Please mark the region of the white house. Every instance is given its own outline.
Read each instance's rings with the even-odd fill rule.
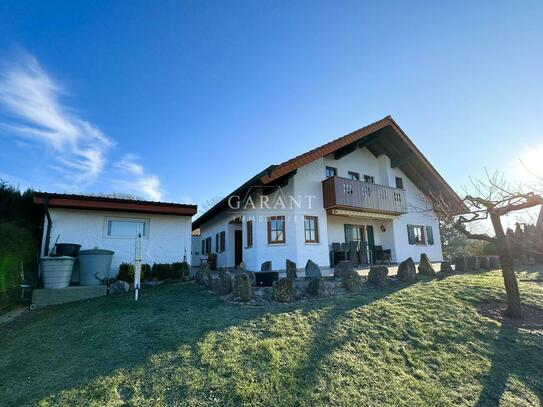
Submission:
[[[457,202],[459,198],[391,117],[387,117],[381,120],[278,165],[270,166],[237,189],[193,222],[193,230],[199,229],[198,246],[193,248],[193,257],[217,253],[217,266],[237,266],[243,261],[248,270],[259,270],[262,263],[271,259],[274,269],[285,269],[285,260],[295,261],[302,268],[309,259],[323,267],[328,267],[339,255],[331,257],[331,251],[346,242],[356,242],[356,263],[365,264],[388,258],[393,262],[399,262],[411,256],[416,262],[422,253],[426,253],[433,262],[443,260],[438,221],[426,198],[430,193]]]
[[[198,208],[194,205],[131,200],[91,196],[44,193],[36,193],[35,203],[44,207],[45,217],[41,251],[42,257],[52,252],[58,237],[58,243],[73,243],[81,245],[81,249],[91,249],[96,247],[115,251],[111,268],[111,275],[116,275],[120,263],[125,262],[133,263],[135,254],[135,238],[137,231],[142,231],[142,262],[150,264],[179,262],[185,259],[190,262],[191,248],[191,221]]]

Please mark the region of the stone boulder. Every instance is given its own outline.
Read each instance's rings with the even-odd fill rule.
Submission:
[[[305,277],[307,278],[322,277],[322,273],[318,265],[311,260],[308,260],[306,265],[305,268]]]
[[[234,299],[238,301],[244,301],[242,302],[249,301],[253,297],[252,290],[251,280],[249,275],[245,273],[240,273],[235,276],[234,293]]]
[[[220,285],[220,278],[215,276],[214,278],[212,274],[209,274],[208,283],[207,285],[210,290],[218,294],[219,293]]]
[[[531,265],[535,265],[535,261],[534,257],[529,257],[528,260],[528,265],[533,266]]]
[[[488,269],[489,267],[489,261],[487,256],[478,256],[479,264],[480,269]]]
[[[286,261],[286,270],[287,278],[294,280],[297,278],[297,267],[296,263],[288,259]]]
[[[261,267],[261,271],[272,271],[272,262],[270,261],[266,261],[262,263]]]
[[[445,273],[452,273],[454,272],[451,262],[446,261],[442,261],[440,267],[440,272]]]
[[[489,268],[494,270],[496,269],[500,269],[501,267],[499,256],[490,256],[489,261]]]
[[[334,278],[338,278],[342,279],[346,277],[352,270],[353,272],[353,267],[351,261],[347,260],[343,260],[339,262],[338,262],[334,268]]]
[[[185,261],[184,261],[179,264],[179,276],[182,280],[186,281],[186,280],[190,279],[190,273],[191,269],[189,264]]]
[[[220,271],[219,274],[219,283],[218,294],[221,295],[229,294],[232,290],[232,274],[228,271]]]
[[[411,282],[416,280],[416,266],[412,258],[410,257],[399,264],[396,278],[402,282]]]
[[[351,269],[348,273],[343,276],[342,279],[343,286],[347,291],[357,293],[361,291],[363,280],[362,278],[355,270]]]
[[[112,283],[109,287],[109,294],[111,295],[125,293],[129,291],[130,286],[126,281],[120,280],[115,281],[117,282]]]
[[[520,255],[519,259],[522,266],[525,266],[529,264],[529,262],[528,258],[525,254],[521,254],[523,255]]]
[[[435,271],[428,257],[425,253],[421,253],[418,269],[419,275],[427,276],[431,277],[435,277]]]
[[[281,278],[278,280],[273,282],[273,296],[276,302],[289,302],[293,301],[295,297],[295,293],[294,284],[293,280],[288,278]]]
[[[333,296],[335,293],[335,286],[325,281],[324,277],[312,277],[308,285],[306,290],[307,294],[313,297],[322,297]]]
[[[372,266],[369,271],[368,278],[368,282],[375,286],[379,287],[383,287],[388,284],[388,267],[380,265],[381,266]]]
[[[476,256],[470,256],[466,258],[466,264],[469,270],[475,271],[479,270],[480,266],[479,262],[479,258]]]
[[[211,269],[209,264],[207,263],[202,263],[199,269],[196,274],[195,280],[199,283],[204,283],[202,284],[208,285],[209,274],[210,276],[211,274]]]
[[[464,256],[459,256],[455,257],[453,262],[455,266],[455,271],[458,272],[463,272],[467,271],[466,257]]]

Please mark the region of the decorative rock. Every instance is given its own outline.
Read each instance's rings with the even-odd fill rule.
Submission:
[[[292,279],[286,278],[282,278],[277,281],[273,281],[273,294],[275,301],[280,302],[290,302],[294,300],[295,295],[294,284]]]
[[[245,273],[240,273],[235,276],[234,299],[238,301],[248,301],[253,297],[252,291],[251,280],[249,275]]]
[[[378,287],[382,287],[388,284],[388,267],[384,266],[372,266],[369,271],[368,276],[368,281],[372,284]]]
[[[445,273],[453,273],[454,271],[450,262],[446,261],[442,262],[441,263],[440,268],[440,272]]]
[[[202,263],[200,267],[195,276],[195,279],[197,283],[203,284],[207,284],[208,275],[210,272],[210,265],[207,263]]]
[[[208,286],[210,290],[216,293],[219,293],[220,285],[220,279],[215,277],[214,279],[210,273],[210,277],[208,280]]]
[[[272,262],[270,261],[266,261],[262,263],[261,267],[261,271],[272,271]]]
[[[535,259],[533,257],[529,257],[528,260],[528,265],[535,265]]]
[[[480,267],[479,262],[479,258],[475,256],[468,256],[466,260],[467,267],[471,270],[475,271],[479,270]]]
[[[416,281],[416,267],[413,260],[410,256],[409,258],[399,264],[398,269],[397,276],[396,276],[399,281],[406,282]]]
[[[224,295],[230,293],[232,290],[232,275],[230,272],[226,271],[221,271],[219,274],[219,283],[218,294],[220,295]]]
[[[297,267],[296,263],[291,261],[288,258],[286,261],[286,268],[287,278],[294,280],[297,278]]]
[[[420,275],[428,276],[430,277],[434,277],[435,275],[435,271],[428,257],[425,253],[421,253],[418,269]]]
[[[489,268],[495,270],[493,269],[497,269],[501,268],[501,266],[499,256],[491,256],[489,259]]]
[[[353,271],[353,267],[351,261],[347,260],[343,260],[339,262],[338,262],[334,268],[334,278],[340,278],[342,279],[346,277]]]
[[[188,280],[188,278],[190,275],[190,266],[186,261],[182,261],[179,266],[180,276],[182,280]]]
[[[348,291],[357,293],[361,291],[363,280],[362,278],[355,270],[351,269],[345,276],[344,274],[343,280],[342,280],[344,288],[346,288]]]
[[[463,256],[458,256],[454,259],[455,271],[458,272],[462,272],[467,271],[467,269],[466,258]]]
[[[333,285],[329,284],[325,281],[323,277],[312,277],[307,287],[306,291],[308,295],[315,297],[324,297],[331,296],[335,294],[335,288]]]
[[[318,265],[311,260],[308,260],[306,265],[305,268],[305,277],[307,278],[322,277],[322,273]]]
[[[523,255],[520,255],[519,259],[522,266],[524,266],[528,265],[528,259],[526,255],[525,254],[521,254]]]
[[[248,275],[250,280],[250,284],[254,286],[256,285],[256,278],[254,272],[250,271],[244,271],[243,273]]]
[[[487,269],[489,268],[489,264],[488,257],[486,256],[478,256],[479,265],[480,269]]]
[[[121,280],[117,280],[117,281],[110,285],[109,288],[109,294],[112,294],[110,295],[125,293],[129,291],[129,284],[126,282]]]

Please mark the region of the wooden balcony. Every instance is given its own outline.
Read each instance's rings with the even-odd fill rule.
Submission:
[[[333,214],[334,210],[342,210],[362,212],[391,215],[400,215],[407,212],[407,202],[404,190],[340,177],[331,177],[323,181],[323,197],[324,207],[329,213]]]

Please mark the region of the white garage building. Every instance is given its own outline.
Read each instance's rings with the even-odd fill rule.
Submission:
[[[150,264],[157,263],[171,263],[186,260],[190,262],[191,246],[191,228],[192,216],[197,212],[197,207],[193,205],[133,200],[103,197],[47,193],[36,193],[35,203],[44,207],[45,213],[44,229],[40,255],[45,256],[52,252],[58,238],[58,243],[73,243],[81,245],[81,250],[97,247],[115,251],[111,269],[114,275],[122,262],[134,262],[136,231],[142,231],[142,262]]]

